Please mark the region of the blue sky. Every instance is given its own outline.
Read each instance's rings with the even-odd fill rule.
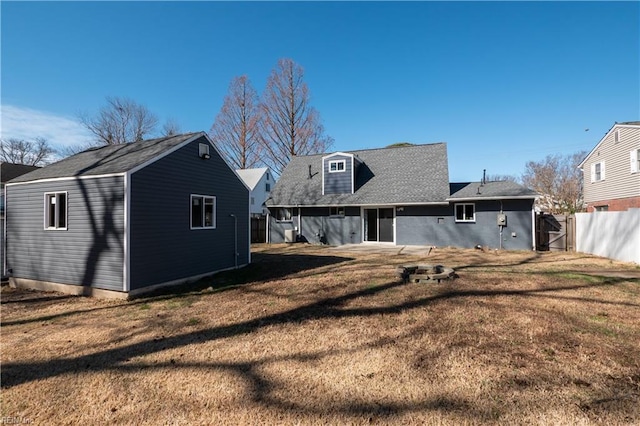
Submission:
[[[451,181],[480,180],[484,168],[490,174],[521,174],[528,160],[539,160],[550,154],[567,154],[592,148],[616,121],[640,120],[640,2],[300,2],[0,2],[1,7],[1,71],[2,137],[45,137],[58,146],[76,143],[89,137],[75,122],[79,112],[95,113],[108,96],[125,96],[143,104],[159,116],[161,122],[172,117],[184,131],[209,131],[232,78],[246,73],[259,93],[279,58],[290,57],[304,67],[314,106],[320,113],[327,133],[335,139],[332,151],[376,148],[403,141],[416,143],[447,142]]]

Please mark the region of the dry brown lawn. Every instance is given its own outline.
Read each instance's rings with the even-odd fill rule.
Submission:
[[[188,291],[167,293],[130,301],[110,301],[2,288],[2,422],[41,424],[462,424],[640,424],[640,268],[582,254],[518,252],[485,253],[474,250],[437,249],[429,255],[365,254],[304,245],[255,247],[252,265],[244,269],[220,274],[191,286]],[[460,277],[454,281],[428,284],[403,283],[394,276],[396,264],[429,263],[454,267]]]

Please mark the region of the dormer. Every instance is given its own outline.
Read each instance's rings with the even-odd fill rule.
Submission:
[[[355,190],[355,181],[356,171],[360,161],[352,154],[340,152],[336,152],[322,158],[323,190],[323,195],[330,194],[353,194]]]

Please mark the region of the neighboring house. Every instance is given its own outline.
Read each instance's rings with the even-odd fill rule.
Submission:
[[[254,216],[263,216],[268,214],[268,210],[264,205],[264,203],[268,197],[275,182],[269,168],[265,167],[264,168],[242,169],[237,169],[236,171],[245,184],[250,190],[250,213]]]
[[[6,277],[4,263],[5,241],[5,222],[4,218],[5,214],[4,189],[6,183],[10,180],[39,168],[38,166],[33,166],[4,162],[0,162],[0,276],[3,280]]]
[[[599,211],[622,211],[632,208],[640,208],[640,121],[616,123],[605,135],[579,166],[583,173],[584,199],[588,212]]]
[[[201,132],[91,149],[12,180],[6,187],[7,237],[7,264],[11,284],[15,286],[107,297],[129,297],[161,286],[177,284],[250,263],[248,189],[222,158],[206,134]]]
[[[446,143],[437,143],[308,156],[293,157],[279,179],[266,203],[271,213],[269,226],[271,242],[293,241],[298,240],[335,245],[358,243],[380,242],[401,245],[423,245],[469,247],[479,245],[512,249],[534,249],[534,192],[512,182],[499,182],[449,183]]]

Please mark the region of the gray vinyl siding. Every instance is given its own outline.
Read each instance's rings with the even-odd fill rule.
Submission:
[[[202,137],[131,175],[130,290],[136,289],[234,267],[234,219],[231,214],[237,216],[238,265],[248,264],[249,260],[249,192],[238,177],[216,153],[214,149],[210,147],[211,159],[205,160],[198,156],[198,144],[208,142]],[[190,229],[190,212],[191,194],[216,196],[216,229]]]
[[[323,167],[324,171],[324,194],[351,194],[353,189],[353,177],[354,175],[353,170],[352,157],[348,156],[335,155],[324,159]],[[345,160],[345,172],[337,172],[329,173],[329,165],[330,161],[340,161]]]
[[[310,243],[320,243],[320,236],[324,234],[326,244],[335,246],[362,242],[361,233],[360,207],[345,207],[345,217],[329,216],[330,207],[316,207],[314,208],[301,208],[301,233]]]
[[[296,230],[300,229],[299,225],[298,216],[298,208],[291,208],[292,213],[291,217],[291,221],[277,221],[274,215],[277,208],[271,207],[272,212],[269,216],[269,223],[268,227],[269,239],[268,241],[272,243],[281,243],[285,242],[285,230]]]
[[[593,203],[599,201],[640,196],[640,172],[631,173],[630,162],[630,151],[640,148],[640,128],[615,127],[603,140],[599,145],[589,156],[583,165],[584,181],[584,197],[585,203]],[[605,179],[597,182],[591,182],[591,164],[605,162]],[[620,141],[615,144],[614,135],[616,128],[620,129]]]
[[[43,182],[7,186],[6,214],[7,226],[7,268],[12,270],[13,277],[123,291],[124,245],[124,193],[123,176],[111,177]],[[44,230],[44,194],[48,192],[66,192],[68,207],[67,230]]]
[[[456,222],[454,212],[454,202],[449,206],[405,206],[402,211],[396,211],[396,245],[417,245],[450,246],[464,248],[471,248],[477,245],[484,245],[497,249],[500,245],[500,236],[497,224],[497,215],[500,209],[500,201],[479,201],[470,203],[475,204],[476,221],[468,223]],[[502,241],[502,248],[512,250],[529,250],[533,249],[532,218],[532,208],[533,200],[503,200],[502,205],[503,211],[507,216],[507,226],[503,228]]]

